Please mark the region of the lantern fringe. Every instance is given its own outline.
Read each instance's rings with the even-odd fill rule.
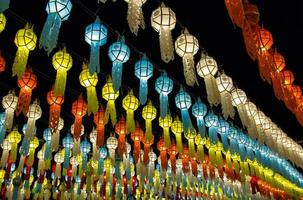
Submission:
[[[243,126],[247,126],[249,123],[249,119],[247,113],[245,111],[245,106],[241,104],[237,106],[237,110],[242,124]]]
[[[199,84],[196,75],[195,71],[194,58],[192,54],[187,54],[185,55],[184,55],[182,60],[183,62],[184,77],[185,77],[186,84],[192,87],[196,83],[198,86]]]
[[[100,52],[99,54],[100,47],[101,46],[97,45],[92,44],[91,47],[90,55],[89,66],[89,73],[91,77],[94,73],[95,71],[98,74],[100,71],[100,58],[99,56]]]
[[[70,161],[70,149],[69,148],[65,148],[64,151],[64,157],[63,168],[66,169],[69,167]]]
[[[61,176],[61,164],[60,163],[56,163],[55,177],[58,178],[62,177]]]
[[[153,135],[152,134],[152,121],[150,119],[146,119],[145,124],[145,129],[146,127],[145,134],[146,132],[145,137],[146,141],[150,141],[151,140]]]
[[[55,96],[61,95],[64,96],[66,85],[66,80],[67,72],[63,70],[58,70],[56,76],[56,78],[54,88],[54,92]]]
[[[183,126],[184,133],[185,132],[187,132],[192,124],[191,121],[188,110],[186,109],[182,109],[181,111],[181,115]]]
[[[0,167],[3,168],[6,166],[8,160],[9,154],[9,150],[3,150],[2,154],[1,159]]]
[[[164,94],[161,93],[160,96],[160,116],[164,118],[168,113],[169,107],[168,102],[169,104],[168,100],[168,96]]]
[[[144,105],[145,104],[147,100],[148,88],[148,83],[146,79],[140,79],[139,94],[139,98],[141,105]]]
[[[11,153],[10,153],[12,161],[15,162],[16,162],[17,157],[17,153],[18,145],[17,143],[11,143]]]
[[[74,129],[74,138],[78,140],[81,136],[82,126],[82,117],[80,116],[75,116]]]
[[[37,174],[40,175],[44,174],[45,168],[45,163],[44,159],[39,159],[38,164]]]
[[[183,151],[182,135],[183,134],[177,134],[175,135],[176,139],[176,144],[178,151],[178,152],[182,153]]]
[[[78,139],[75,138],[74,140],[73,151],[73,156],[77,156],[80,152],[80,138]]]
[[[120,85],[121,87],[122,78],[123,64],[120,62],[114,61],[113,63],[112,70],[112,74],[113,88],[115,92],[119,91]]]
[[[190,157],[194,157],[195,155],[195,146],[194,139],[188,139],[189,153]]]
[[[220,102],[220,95],[219,91],[217,87],[216,79],[211,75],[207,75],[209,76],[204,77],[204,80],[206,88],[208,102],[209,102],[211,106],[215,105],[216,107]]]
[[[20,174],[21,173],[24,171],[22,171],[24,166],[25,156],[23,155],[22,154],[19,160],[19,164],[17,170]]]
[[[164,127],[163,129],[164,135],[164,139],[165,147],[169,148],[171,146],[171,142],[169,130],[169,127]]]
[[[26,68],[27,63],[29,54],[29,50],[25,47],[19,47],[17,50],[16,55],[12,68],[12,76],[13,76],[17,75],[18,79],[20,79],[24,72]]]
[[[0,126],[0,144],[2,144],[4,140],[5,136],[5,127],[4,126]]]
[[[16,200],[18,197],[18,193],[19,189],[18,185],[13,184],[13,189],[12,194],[13,192],[12,196],[12,200]]]
[[[87,90],[88,107],[88,114],[92,113],[96,113],[98,110],[99,104],[96,92],[96,88],[92,86],[90,87],[88,87]]]
[[[27,163],[25,163],[29,166],[32,166],[34,162],[35,149],[31,149],[30,147],[29,154],[29,155],[27,159]]]
[[[135,124],[134,115],[134,111],[132,110],[127,110],[126,122],[127,130],[127,131],[132,133],[135,129]]]
[[[210,141],[212,144],[216,144],[218,140],[217,133],[217,128],[215,127],[209,127],[209,137]]]
[[[221,100],[221,104],[222,112],[224,119],[228,119],[229,116],[232,119],[234,119],[235,113],[235,111],[232,104],[232,97],[230,93],[228,92],[223,92],[221,93],[220,94]]]
[[[104,126],[100,125],[97,125],[97,138],[96,143],[98,147],[99,145],[99,147],[104,145],[104,133],[105,135],[104,130],[105,130]]]
[[[216,162],[218,166],[222,166],[223,164],[223,159],[221,151],[216,151]]]
[[[202,138],[205,138],[206,136],[206,130],[205,126],[204,119],[200,117],[197,117],[197,125],[199,133],[201,134]]]
[[[161,59],[165,62],[167,63],[173,60],[174,60],[174,52],[173,41],[172,37],[171,32],[169,29],[161,27],[159,35],[160,45],[161,55]]]
[[[226,152],[229,148],[229,147],[227,135],[226,133],[221,133],[220,136],[221,134],[221,139],[223,146],[223,148]]]
[[[51,144],[51,148],[55,151],[57,151],[59,147],[60,133],[58,130],[56,131],[52,134]]]
[[[127,19],[129,27],[132,33],[136,34],[137,36],[138,32],[139,27],[141,27],[143,29],[145,29],[145,25],[143,13],[142,8],[142,1],[133,0],[129,0],[128,3]]]
[[[49,128],[51,128],[52,132],[53,132],[57,131],[59,123],[60,114],[61,110],[61,106],[59,105],[54,104],[50,106],[49,121]]]
[[[108,119],[110,117],[112,125],[114,126],[116,124],[117,118],[116,113],[115,102],[113,100],[109,100],[107,103],[106,112],[105,110],[106,114],[106,118]]]
[[[5,114],[5,121],[4,125],[5,123],[5,128],[7,132],[10,132],[12,128],[13,124],[14,116],[14,111],[10,109],[6,111]]]
[[[124,134],[122,135],[123,134],[119,135],[118,142],[118,149],[117,150],[119,155],[123,155],[123,152],[124,154],[126,149],[125,146],[125,142],[126,144],[125,139],[125,135]]]
[[[197,155],[198,153],[197,158],[200,162],[203,162],[204,160],[204,154],[205,156],[204,150],[204,146],[202,145],[198,145],[197,148]]]
[[[34,135],[35,127],[35,121],[36,123],[35,119],[29,118],[28,119],[27,126],[24,137],[29,139],[30,137]]]
[[[82,168],[83,172],[86,172],[87,164],[87,159],[88,159],[87,155],[82,155]]]
[[[20,116],[19,115],[22,111],[25,116],[26,116],[26,115],[28,111],[31,100],[32,92],[31,90],[27,90],[23,88],[22,87],[19,93],[18,102],[16,112],[16,116]]]
[[[44,159],[47,160],[51,160],[52,159],[52,155],[51,151],[52,153],[51,148],[51,141],[49,141],[45,142],[46,146],[45,145]]]
[[[42,47],[47,53],[49,56],[52,51],[57,45],[58,36],[59,36],[60,29],[62,22],[60,17],[58,13],[50,13],[47,18],[42,30],[39,42],[39,46],[41,50]]]

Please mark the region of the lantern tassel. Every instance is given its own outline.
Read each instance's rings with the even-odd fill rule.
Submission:
[[[5,136],[5,127],[4,126],[0,126],[0,144],[2,144],[4,140]]]
[[[193,54],[187,54],[183,57],[182,61],[183,59],[184,74],[185,80],[187,85],[191,86],[191,87],[195,85],[193,84],[197,83],[197,85],[199,85],[197,79],[195,72],[194,59]]]
[[[100,71],[100,61],[99,54],[100,46],[98,45],[93,45],[92,43],[91,48],[90,55],[89,68],[89,72],[91,76],[92,76],[95,71],[98,74]]]
[[[209,158],[212,164],[215,165],[216,165],[216,156],[214,147],[211,147],[208,149],[209,153]]]
[[[3,168],[6,166],[8,160],[9,152],[8,150],[3,150],[1,158],[1,162],[0,167]]]
[[[221,139],[223,146],[223,147],[225,151],[229,149],[228,139],[226,134],[221,134]]]
[[[73,156],[77,156],[79,154],[80,150],[80,139],[74,139],[73,152]]]
[[[96,142],[99,147],[104,145],[104,126],[102,125],[97,125],[97,140]]]
[[[178,151],[179,152],[183,152],[183,149],[182,136],[181,134],[177,134],[175,135],[176,137],[176,144]]]
[[[169,148],[171,145],[171,141],[170,137],[169,128],[165,128],[167,127],[163,128],[164,134],[164,139],[165,147]]]
[[[26,115],[28,111],[31,99],[32,92],[30,91],[32,90],[26,90],[28,89],[21,88],[18,99],[17,110],[16,108],[16,113],[17,117],[22,111],[25,116],[26,116]]]
[[[220,93],[221,97],[221,104],[222,112],[224,119],[227,119],[229,116],[232,120],[234,118],[235,112],[235,111],[232,104],[232,99],[231,94],[227,92],[222,92],[224,93]]]
[[[194,157],[195,155],[195,148],[194,139],[188,139],[189,153],[190,157]]]
[[[206,130],[205,126],[204,119],[200,117],[197,117],[197,122],[198,130],[202,137],[205,138],[206,136]]]
[[[140,79],[139,94],[139,99],[141,104],[144,105],[146,103],[147,99],[148,87],[148,83],[146,79]]]
[[[81,135],[82,123],[82,117],[77,116],[75,117],[74,128],[74,138],[79,139]]]
[[[152,139],[152,121],[148,119],[145,121],[145,128],[146,128],[145,132],[146,132],[145,138],[148,142],[149,141]]]
[[[164,118],[168,113],[168,96],[161,93],[160,96],[160,116]]]
[[[19,162],[19,164],[17,170],[19,173],[22,173],[23,171],[25,156],[23,155],[21,155]]]
[[[56,164],[55,177],[60,178],[61,176],[61,164],[59,163]]]
[[[97,98],[96,89],[95,87],[91,86],[92,87],[88,87],[87,90],[88,106],[88,114],[92,113],[96,113],[98,110],[99,105],[98,105],[99,103]]]
[[[13,189],[12,194],[13,192],[12,198],[13,200],[17,200],[18,196],[19,187],[17,185],[13,184]]]
[[[51,145],[53,150],[56,151],[58,150],[59,146],[60,133],[57,129],[57,131],[55,131],[52,135]]]
[[[211,106],[215,105],[216,107],[220,102],[220,95],[219,91],[217,87],[216,79],[211,75],[209,75],[204,78],[206,89],[208,102],[209,102]]]
[[[33,136],[35,129],[35,119],[29,118],[28,117],[27,127],[25,133],[25,138],[31,138],[29,137]]]
[[[125,135],[124,134],[122,135],[123,134],[119,135],[118,142],[118,154],[123,155],[123,154],[125,151]]]
[[[17,75],[18,79],[22,76],[26,68],[28,58],[29,54],[29,50],[25,47],[19,47],[17,51],[12,68],[12,76],[13,76]]]
[[[109,101],[108,101],[106,109],[106,116],[110,115],[109,116],[111,120],[113,126],[114,125],[116,124],[117,116],[116,118],[116,113],[115,102],[111,100]]]
[[[57,72],[54,88],[54,92],[55,96],[61,95],[64,96],[66,85],[66,81],[67,71],[61,70],[57,71]]]
[[[162,27],[161,27],[159,35],[160,42],[161,58],[163,61],[167,63],[174,59],[174,50],[172,37],[171,32],[169,29]]]
[[[86,172],[87,163],[87,159],[88,159],[87,155],[82,155],[82,168],[83,172]]]
[[[30,147],[28,159],[27,160],[27,164],[28,166],[32,166],[33,165],[34,159],[35,149],[31,149]]]
[[[204,146],[202,145],[198,145],[197,148],[198,160],[201,162],[205,161],[204,160],[204,154],[205,156],[204,151]]]
[[[191,125],[191,122],[188,110],[186,109],[182,109],[181,111],[181,115],[183,124],[184,132],[187,132],[189,129]]]
[[[9,132],[11,131],[13,124],[14,115],[14,111],[10,109],[8,109],[5,113],[5,123],[6,131]]]
[[[47,53],[49,55],[53,49],[57,46],[57,42],[59,34],[62,21],[61,20],[60,16],[56,13],[50,13],[48,16],[46,21],[43,27],[39,42],[39,46],[41,50],[42,46]]]
[[[128,132],[133,132],[135,129],[135,124],[134,115],[134,111],[132,110],[127,110],[127,114],[126,119],[127,128]]]
[[[70,159],[70,149],[69,148],[65,148],[64,155],[64,161],[63,165],[64,169],[67,169],[69,167]]]
[[[113,88],[115,92],[119,91],[119,89],[121,85],[122,78],[123,64],[120,62],[113,62],[112,70],[112,74]]]
[[[51,143],[52,142],[48,141],[46,143],[44,155],[44,159],[47,160],[51,160],[52,155],[51,154]]]
[[[216,127],[209,127],[209,135],[210,141],[212,144],[216,144],[218,140],[217,134],[217,130]]]
[[[246,112],[245,113],[245,109],[244,105],[238,105],[237,108],[240,119],[243,126],[249,125],[249,119]]]
[[[104,160],[100,158],[98,162],[98,174],[99,176],[102,175],[103,171],[103,166]]]
[[[60,115],[61,107],[62,106],[54,104],[50,106],[49,121],[49,128],[53,129],[52,130],[52,132],[55,132],[58,128]]]
[[[237,141],[235,139],[231,139],[230,141],[230,145],[231,153],[234,154],[239,152],[239,149]]]
[[[142,2],[140,1],[133,0],[129,0],[128,3],[127,19],[129,27],[132,33],[134,33],[136,36],[138,33],[139,26],[141,26],[142,29],[145,29],[145,25],[143,13],[142,8]]]
[[[11,158],[13,162],[16,162],[17,155],[17,151],[18,145],[17,143],[11,143]]]

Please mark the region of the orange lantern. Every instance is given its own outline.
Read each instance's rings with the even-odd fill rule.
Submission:
[[[197,162],[196,157],[192,157],[190,158],[191,166],[192,174],[195,176],[197,176],[198,170]]]
[[[51,128],[54,133],[58,128],[59,120],[60,116],[61,106],[64,102],[64,97],[61,95],[55,96],[53,89],[47,93],[47,101],[50,106],[49,117],[49,128]]]
[[[133,140],[134,144],[133,150],[133,154],[134,162],[137,163],[140,155],[140,150],[141,148],[140,143],[144,136],[144,132],[143,131],[137,123],[135,130],[131,135],[131,139]]]
[[[72,107],[72,112],[75,117],[74,126],[74,134],[73,134],[75,139],[77,140],[79,139],[81,135],[82,121],[83,116],[86,115],[87,111],[87,103],[85,101],[82,97],[82,95],[80,95],[77,100],[73,102]]]
[[[272,47],[273,43],[273,38],[271,32],[267,30],[262,27],[257,27],[256,30],[257,43],[256,44],[260,54],[265,51],[265,52],[267,51]]]
[[[259,22],[260,18],[260,14],[257,6],[248,2],[249,1],[245,2],[244,0],[243,5],[244,10],[245,14],[245,17],[248,22],[252,25],[257,25]]]
[[[189,153],[189,149],[186,147],[183,148],[183,154],[182,152],[180,157],[182,160],[183,171],[184,173],[188,173],[189,171],[189,157],[190,159]]]
[[[103,107],[103,105],[100,105],[99,108],[98,113],[97,111],[94,115],[94,122],[97,128],[97,132],[96,145],[99,147],[103,145],[104,143],[104,134],[105,126],[107,123],[108,119],[106,119],[105,110]]]
[[[285,68],[286,64],[284,57],[279,53],[277,51],[271,50],[270,52],[269,50],[270,58],[272,63],[271,64],[273,69],[271,70],[274,72],[280,72]]]
[[[294,81],[294,77],[293,73],[289,70],[286,70],[282,71],[282,83],[285,87],[289,88],[292,84]]]
[[[118,154],[121,155],[126,152],[126,143],[125,138],[128,133],[127,131],[126,122],[125,118],[122,116],[121,118],[115,126],[115,132],[119,135],[118,142]]]
[[[157,146],[157,148],[160,152],[161,166],[162,170],[165,170],[166,172],[168,164],[167,157],[167,148],[166,146],[163,138],[162,138],[158,141]]]
[[[143,160],[143,164],[147,165],[149,161],[149,157],[150,147],[154,142],[154,137],[152,134],[152,136],[148,141],[145,136],[144,138],[143,136],[142,142],[144,145],[144,149]]]
[[[168,150],[168,154],[170,155],[171,167],[173,173],[176,174],[176,157],[178,153],[177,147],[175,143],[172,143],[171,147]]]
[[[225,4],[228,11],[228,13],[233,23],[239,27],[242,28],[245,14],[244,13],[243,3],[242,0],[225,0]]]
[[[18,81],[18,85],[20,88],[18,103],[16,111],[16,115],[18,116],[22,111],[25,116],[27,114],[31,100],[32,90],[36,87],[37,83],[37,78],[30,68],[26,70],[26,71]]]
[[[5,71],[6,67],[6,62],[3,56],[0,54],[0,72],[1,72]]]
[[[285,103],[288,108],[289,109],[293,112],[296,112],[297,107],[298,103],[298,101],[302,96],[302,91],[300,87],[301,86],[293,85],[288,89],[290,89],[289,94],[291,95],[287,98],[285,98]]]

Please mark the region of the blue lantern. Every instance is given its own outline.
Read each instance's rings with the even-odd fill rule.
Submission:
[[[124,40],[123,36],[120,40],[119,38],[118,41],[110,45],[108,53],[110,59],[113,63],[112,69],[112,73],[113,87],[115,92],[118,91],[121,85],[122,79],[123,63],[127,62],[129,59],[130,55],[130,51],[129,47],[125,44]]]
[[[80,150],[82,154],[82,169],[85,173],[87,164],[88,158],[88,154],[91,150],[91,145],[87,140],[85,137],[84,141],[81,142],[80,146]]]
[[[206,136],[206,132],[204,118],[207,113],[207,108],[205,104],[201,102],[201,100],[200,98],[193,104],[192,109],[192,115],[196,117],[197,125],[199,132],[200,133],[202,137],[204,137]]]
[[[1,145],[5,137],[5,112],[1,112],[3,113],[0,113],[0,143]]]
[[[139,94],[139,99],[141,104],[143,105],[145,104],[147,100],[148,86],[148,79],[152,77],[153,75],[153,65],[145,55],[140,59],[140,60],[136,62],[135,67],[135,76],[140,79]]]
[[[30,140],[28,138],[24,137],[22,141],[21,147],[20,148],[20,152],[23,156],[27,156],[27,155],[29,151]],[[27,124],[24,124],[23,129],[22,127],[22,131],[25,135],[27,128]],[[34,131],[35,132],[31,133],[33,137],[34,136],[36,135],[36,130],[37,130],[35,126]]]
[[[64,152],[64,161],[63,166],[66,170],[69,166],[70,160],[70,154],[72,147],[73,149],[73,143],[74,145],[73,139],[69,133],[65,138],[64,136],[62,143],[65,151]]]
[[[245,147],[247,139],[247,138],[243,133],[238,135],[238,140],[239,152],[241,160],[245,161],[243,160],[246,160],[247,156],[247,155]]]
[[[72,7],[71,1],[69,0],[49,0],[49,1],[46,8],[48,15],[47,19],[43,27],[42,32],[40,37],[39,46],[41,48],[43,47],[48,54],[48,56],[51,52],[57,45],[58,36],[60,31],[61,23],[69,18]]]
[[[155,88],[158,93],[159,93],[160,97],[160,115],[161,117],[165,117],[168,113],[169,108],[168,101],[168,95],[173,89],[173,83],[172,79],[169,78],[165,72],[159,77],[158,77],[155,83]]]
[[[227,150],[229,147],[227,135],[229,130],[229,123],[222,119],[219,119],[218,122],[218,127],[217,131],[221,136],[221,141],[223,145],[224,150]]]
[[[1,13],[8,9],[9,8],[10,0],[1,0],[0,3],[0,13]]]
[[[52,129],[48,128],[46,129],[45,129],[43,133],[43,137],[45,141],[45,143],[46,147],[45,145],[44,158],[45,160],[50,161],[52,159],[51,148],[51,139],[52,137],[51,130]]]
[[[102,24],[101,25],[99,17],[97,17],[94,23],[91,24],[86,27],[85,32],[85,40],[91,47],[89,65],[89,71],[91,76],[94,72],[99,73],[100,71],[100,65],[99,60],[100,62],[99,55],[99,51],[100,47],[104,45],[107,41],[107,37],[108,31],[106,27]]]
[[[175,97],[175,102],[177,107],[181,110],[181,114],[183,125],[184,132],[187,132],[190,127],[192,125],[188,110],[192,104],[190,95],[185,91],[184,91],[183,87],[181,87],[179,92]]]
[[[218,116],[214,114],[211,112],[209,112],[207,116],[205,118],[205,124],[208,128],[210,142],[213,144],[216,144],[218,140],[217,136],[218,120]]]
[[[100,155],[98,163],[98,175],[100,176],[103,172],[103,168],[104,160],[107,156],[107,149],[104,147],[100,147],[99,151],[100,153]]]

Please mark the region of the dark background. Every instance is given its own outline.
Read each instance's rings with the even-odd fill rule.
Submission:
[[[62,135],[66,133],[73,121],[73,116],[71,112],[71,103],[77,98],[80,93],[86,93],[85,89],[80,85],[78,77],[82,69],[82,61],[89,58],[90,47],[84,40],[84,30],[86,26],[94,21],[97,14],[104,23],[110,26],[107,44],[101,48],[100,62],[103,71],[99,75],[99,82],[97,86],[97,92],[102,103],[106,103],[101,96],[101,89],[105,82],[105,75],[111,72],[111,63],[107,55],[108,46],[117,39],[117,33],[125,35],[127,44],[131,47],[131,58],[124,66],[123,83],[124,85],[117,103],[118,116],[125,113],[121,105],[121,101],[130,87],[135,89],[135,94],[138,90],[138,80],[133,74],[134,64],[140,57],[140,53],[145,52],[158,69],[165,69],[176,81],[173,92],[170,96],[170,106],[172,114],[179,114],[179,110],[175,108],[174,96],[179,90],[178,84],[185,84],[181,57],[175,56],[175,61],[168,64],[162,62],[160,58],[158,34],[150,27],[150,16],[152,11],[158,7],[159,2],[155,0],[148,0],[143,7],[146,25],[145,31],[140,29],[137,37],[129,32],[126,19],[127,3],[121,0],[114,3],[110,0],[106,4],[98,3],[94,0],[72,0],[73,6],[70,18],[62,24],[59,39],[59,47],[66,45],[74,60],[74,65],[68,73],[67,87],[62,111],[62,115],[65,120],[65,126]],[[182,29],[185,25],[190,32],[198,38],[200,44],[210,55],[214,57],[228,75],[232,77],[237,86],[244,90],[249,98],[269,117],[291,137],[296,141],[303,140],[303,129],[294,116],[282,103],[275,98],[271,86],[261,80],[258,70],[257,64],[250,59],[245,50],[241,30],[234,27],[229,17],[223,0],[210,0],[206,1],[188,0],[184,1],[178,0],[165,0],[165,4],[174,10],[179,22],[172,34],[174,39],[180,35]],[[303,12],[302,1],[298,0],[286,1],[278,0],[252,1],[258,5],[261,15],[261,21],[264,27],[271,31],[274,38],[275,47],[286,58],[287,68],[294,72],[296,85],[303,86],[302,60],[303,30]],[[0,36],[0,47],[7,62],[7,71],[0,74],[0,97],[4,96],[11,89],[19,90],[16,83],[16,77],[11,78],[11,67],[16,50],[13,41],[17,30],[24,27],[25,22],[34,23],[34,29],[39,39],[42,28],[47,16],[45,9],[47,0],[31,0],[23,1],[11,0],[10,9],[5,12],[7,19],[7,28]],[[37,48],[30,54],[29,63],[38,77],[38,85],[33,94],[33,99],[38,97],[44,114],[38,121],[38,135],[41,139],[42,131],[48,126],[48,111],[49,107],[46,101],[46,94],[54,83],[55,71],[51,63],[51,57],[59,48],[55,49],[49,57],[44,51],[39,49],[37,43]],[[149,81],[149,96],[158,108],[158,95],[154,89],[154,83],[159,74],[159,70],[155,69],[153,78]],[[207,103],[203,79],[199,78],[200,86],[186,89],[194,96],[199,96]],[[84,123],[86,129],[85,133],[89,134],[92,128],[92,116],[85,116]],[[141,120],[142,105],[136,112],[136,119]],[[27,121],[22,117],[18,117],[17,123],[22,124]],[[195,57],[196,63],[200,58],[200,51]],[[159,129],[154,126],[155,131],[161,133]],[[241,126],[237,118],[235,124]],[[108,125],[107,134],[111,130]]]

